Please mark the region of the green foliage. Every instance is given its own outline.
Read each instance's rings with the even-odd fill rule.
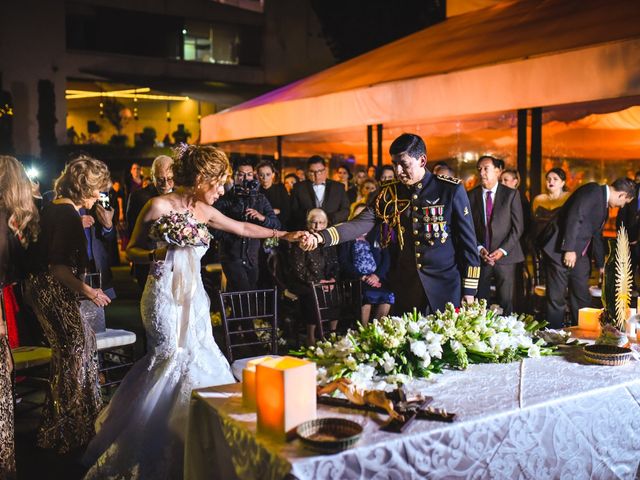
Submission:
[[[536,321],[530,316],[500,316],[487,308],[485,301],[455,309],[451,303],[443,311],[425,317],[415,310],[400,317],[385,317],[371,322],[366,326],[360,325],[343,336],[332,335],[313,346],[290,353],[315,361],[318,367],[318,382],[323,384],[345,376],[350,377],[354,383],[370,388],[377,384],[390,385],[402,383],[413,377],[427,377],[432,373],[439,373],[444,368],[466,369],[470,363],[501,363],[510,362],[521,358],[552,354],[553,350],[532,335],[546,323]]]

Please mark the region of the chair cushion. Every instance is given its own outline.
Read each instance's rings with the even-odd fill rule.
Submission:
[[[279,355],[258,355],[260,356],[249,357],[236,360],[232,362],[231,367],[232,373],[237,380],[241,382],[242,380],[242,372],[245,367],[249,361],[267,356],[278,359]]]
[[[23,346],[12,349],[12,354],[14,361],[16,371],[47,364],[50,362],[51,356],[51,349],[47,347],[33,346]]]
[[[97,348],[99,351],[112,348],[133,344],[136,340],[136,334],[130,331],[117,329],[107,329],[103,332],[96,333]]]

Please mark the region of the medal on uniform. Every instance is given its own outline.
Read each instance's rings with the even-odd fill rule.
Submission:
[[[430,239],[432,235],[431,233],[432,229],[432,224],[428,223],[426,223],[425,226],[425,230],[427,233],[425,234],[425,238],[428,239]]]
[[[434,238],[439,238],[440,236],[439,229],[440,231],[440,225],[434,223],[433,226],[434,234]]]

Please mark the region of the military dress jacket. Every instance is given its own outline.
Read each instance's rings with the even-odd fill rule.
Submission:
[[[397,303],[410,304],[411,299],[404,299],[413,289],[407,284],[417,278],[432,310],[443,310],[448,301],[459,307],[463,295],[476,295],[480,270],[480,261],[468,197],[459,179],[434,175],[427,171],[422,181],[410,186],[397,182],[385,184],[374,200],[358,217],[320,232],[326,245],[333,245],[352,240],[383,224],[386,219],[397,217],[399,225],[395,225],[396,242],[391,244],[392,265],[389,277],[389,287],[395,292]]]

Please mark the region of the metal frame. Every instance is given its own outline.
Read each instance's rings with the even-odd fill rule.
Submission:
[[[277,288],[260,290],[227,292],[220,292],[220,299],[222,323],[225,339],[225,350],[227,358],[231,364],[234,360],[234,349],[262,346],[270,346],[270,354],[277,354],[278,339],[277,335],[278,329],[278,293]],[[261,319],[267,321],[271,320],[271,326],[263,328],[255,328],[252,321],[256,319]],[[259,338],[258,332],[270,332],[270,339],[266,341]]]
[[[339,324],[347,322],[349,326],[353,325],[355,319],[361,319],[362,294],[361,287],[361,283],[359,279],[355,280],[342,280],[323,283],[317,282],[312,284],[315,306],[316,326],[319,339],[325,337],[323,324],[337,319]]]

